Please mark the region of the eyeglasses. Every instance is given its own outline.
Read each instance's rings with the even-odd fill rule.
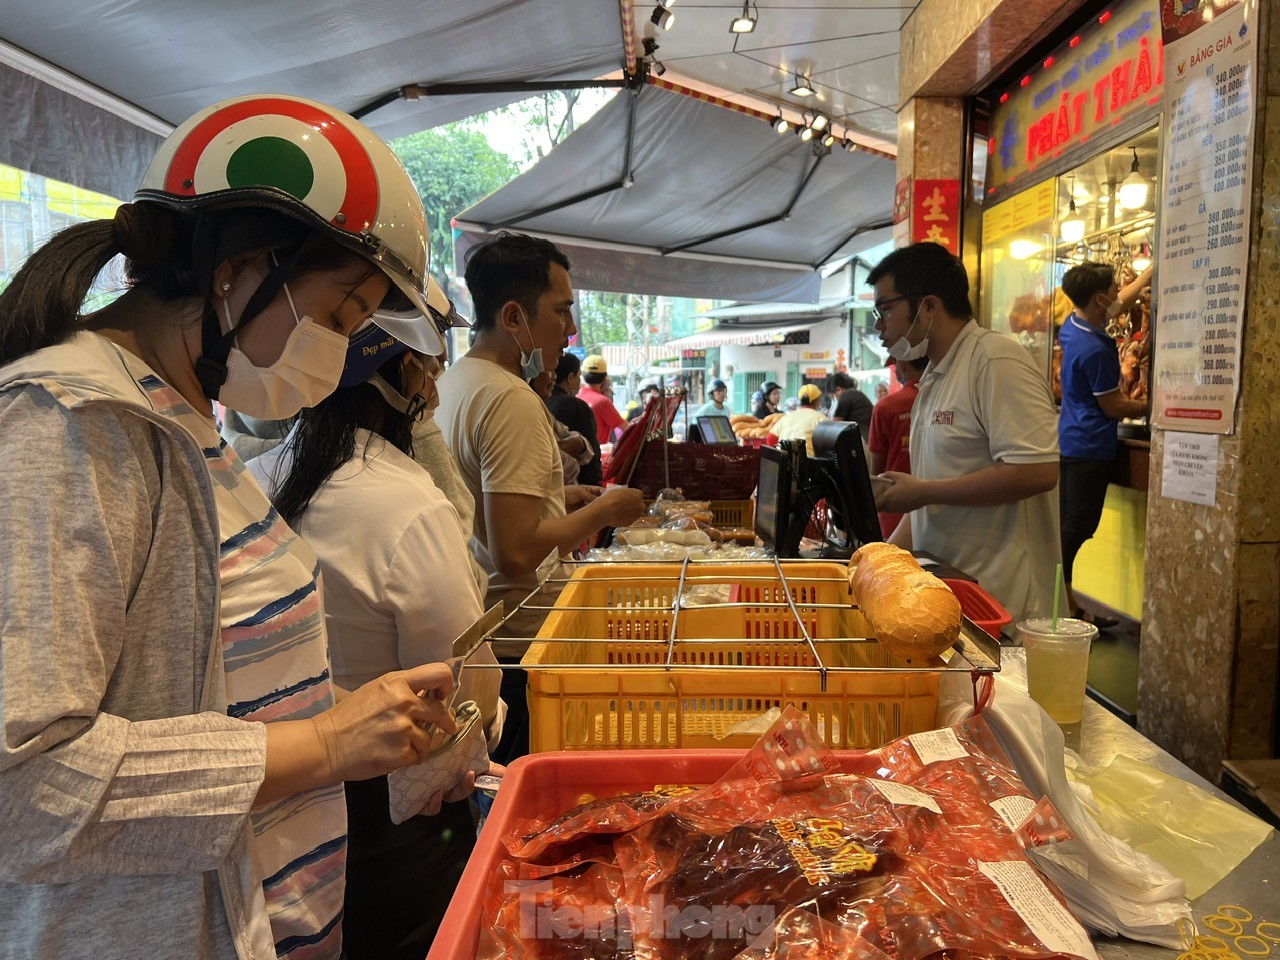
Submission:
[[[885,308],[897,302],[911,299],[906,295],[900,295],[875,302],[871,311],[873,319],[877,322],[885,320],[886,316]]]

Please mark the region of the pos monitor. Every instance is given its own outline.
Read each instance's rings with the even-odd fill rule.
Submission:
[[[852,422],[825,422],[814,428],[812,457],[808,454],[804,441],[783,441],[777,448],[761,447],[755,530],[763,542],[773,548],[777,557],[798,557],[800,541],[808,527],[816,504],[825,500],[830,520],[824,533],[823,558],[846,559],[862,544],[882,540],[869,474],[858,427]]]

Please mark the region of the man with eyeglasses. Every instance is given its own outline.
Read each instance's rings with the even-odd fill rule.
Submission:
[[[1018,619],[1051,612],[1060,544],[1057,497],[1058,463],[1056,416],[1048,382],[1015,340],[976,325],[968,297],[969,283],[963,264],[939,244],[921,243],[889,253],[867,278],[875,290],[875,328],[898,363],[928,357],[912,414],[910,434],[912,473],[890,472],[883,475],[894,482],[876,498],[880,511],[907,514],[889,539],[904,548],[926,551],[972,575]]]

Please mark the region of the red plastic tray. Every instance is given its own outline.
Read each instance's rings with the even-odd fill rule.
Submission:
[[[944,582],[950,587],[960,603],[963,614],[992,636],[999,638],[1002,628],[1012,623],[1013,617],[997,600],[977,584],[971,581],[942,578]]]
[[[501,840],[518,820],[559,813],[573,807],[584,792],[603,797],[649,789],[658,784],[706,785],[715,782],[745,754],[742,750],[647,750],[633,751],[550,752],[522,757],[509,764],[504,780],[430,950],[427,960],[474,960],[488,883],[506,852]]]

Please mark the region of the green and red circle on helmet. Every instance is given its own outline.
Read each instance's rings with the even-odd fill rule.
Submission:
[[[413,183],[388,145],[362,123],[334,108],[304,98],[276,95],[238,97],[215,104],[187,119],[162,143],[133,198],[186,210],[259,205],[292,216],[372,262],[388,276],[399,296],[391,296],[375,314],[380,327],[422,354],[437,355],[444,351],[442,336],[449,326],[466,326],[429,272],[429,232],[423,205]]]

